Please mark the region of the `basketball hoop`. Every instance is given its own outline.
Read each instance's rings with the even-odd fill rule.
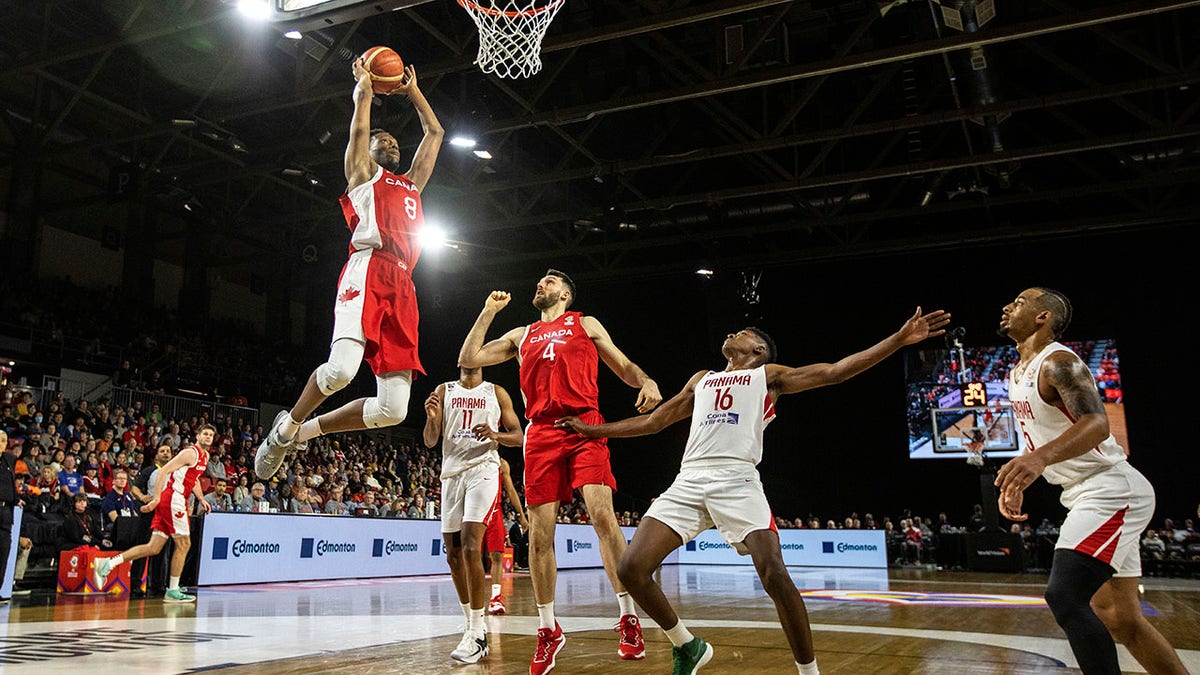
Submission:
[[[472,0],[456,0],[470,14],[479,31],[480,41],[476,63],[484,73],[492,73],[502,78],[528,77],[540,71],[542,66],[540,55],[542,41],[548,27],[565,0]]]

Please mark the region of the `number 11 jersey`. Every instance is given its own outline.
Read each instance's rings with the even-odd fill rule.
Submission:
[[[706,467],[735,465],[745,463],[755,466],[761,461],[763,448],[763,431],[775,415],[775,407],[768,391],[764,365],[750,370],[722,371],[710,371],[695,385],[691,428],[682,460],[682,470],[702,465]]]

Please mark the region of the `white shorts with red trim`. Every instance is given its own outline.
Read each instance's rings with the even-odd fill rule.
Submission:
[[[442,533],[461,532],[463,522],[470,522],[487,524],[497,509],[501,493],[500,485],[499,462],[488,460],[475,465],[453,476],[442,479]]]
[[[742,556],[749,553],[743,542],[751,532],[766,529],[777,529],[757,469],[748,463],[743,465],[712,467],[690,467],[682,470],[669,488],[652,502],[645,515],[661,522],[676,532],[686,544],[703,531],[715,526],[725,540]]]
[[[1121,462],[1064,489],[1060,502],[1070,511],[1060,530],[1056,548],[1074,550],[1090,556],[1113,567],[1115,577],[1141,577],[1140,544],[1141,535],[1149,525],[1155,509],[1155,494],[1152,486],[1143,475],[1126,462]]]
[[[168,488],[163,490],[159,503],[155,510],[151,525],[152,532],[159,532],[169,536],[190,536],[190,524],[188,513],[187,496]]]

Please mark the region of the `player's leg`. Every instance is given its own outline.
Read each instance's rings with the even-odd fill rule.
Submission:
[[[466,570],[463,558],[462,536],[460,531],[442,533],[447,562],[455,590],[466,621],[470,619],[469,613],[470,603],[469,587],[466,576]]]
[[[328,360],[316,368],[308,380],[298,400],[291,410],[280,412],[257,450],[255,458],[255,473],[261,479],[269,478],[277,471],[288,451],[295,449],[303,451],[304,447],[297,447],[297,443],[308,440],[298,438],[304,420],[329,396],[346,387],[357,373],[362,362],[365,346],[362,341],[348,338],[339,338],[332,343]]]
[[[505,546],[505,536],[502,511],[497,507],[490,515],[485,535],[485,548],[488,560],[488,574],[491,584],[488,605],[488,612],[495,615],[501,615],[507,613],[502,594],[502,582],[504,574],[503,563],[503,553]]]
[[[296,437],[297,441],[306,441],[318,436],[334,433],[392,426],[401,423],[406,417],[411,391],[412,370],[402,370],[377,376],[377,393],[375,397],[356,399],[335,410],[303,423]]]
[[[1066,635],[1081,670],[1089,675],[1119,675],[1118,659],[1114,642],[1105,625],[1093,610],[1090,601],[1100,588],[1108,582],[1114,572],[1111,566],[1090,556],[1068,548],[1056,548],[1049,581],[1045,593],[1045,599],[1056,620]]]
[[[793,654],[795,661],[803,675],[816,675],[817,669],[811,629],[805,605],[783,561],[778,532],[768,529],[761,529],[748,534],[742,543],[748,549],[765,590],[775,605],[777,613]]]
[[[195,600],[195,596],[183,592],[179,585],[190,547],[190,536],[186,534],[176,534],[173,538],[174,549],[170,562],[170,577],[167,591],[164,596],[164,602],[171,603],[178,603],[191,602]]]
[[[1137,660],[1148,672],[1157,675],[1187,675],[1187,671],[1177,653],[1167,640],[1144,616],[1138,592],[1141,577],[1113,577],[1100,588],[1092,598],[1092,603],[1097,614],[1111,633]]]
[[[614,590],[619,594],[626,592],[617,573],[617,567],[627,548],[627,543],[615,515],[612,498],[612,490],[608,485],[592,484],[580,487],[589,518],[598,536],[602,563]]]
[[[99,558],[94,561],[93,580],[97,589],[103,589],[108,575],[122,563],[150,557],[158,554],[162,549],[170,535],[163,532],[153,531],[148,542],[131,548],[114,556],[105,558]]]
[[[659,626],[668,631],[679,623],[679,618],[663,592],[653,578],[654,573],[669,554],[683,544],[681,536],[665,524],[654,518],[647,516],[642,519],[631,542],[619,562],[617,572],[622,584],[636,602]]]

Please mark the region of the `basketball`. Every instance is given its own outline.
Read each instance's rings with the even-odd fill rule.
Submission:
[[[386,46],[376,46],[369,49],[363,54],[364,64],[372,76],[372,83],[374,92],[380,94],[388,94],[395,90],[402,82],[405,76],[403,61],[396,51]]]

